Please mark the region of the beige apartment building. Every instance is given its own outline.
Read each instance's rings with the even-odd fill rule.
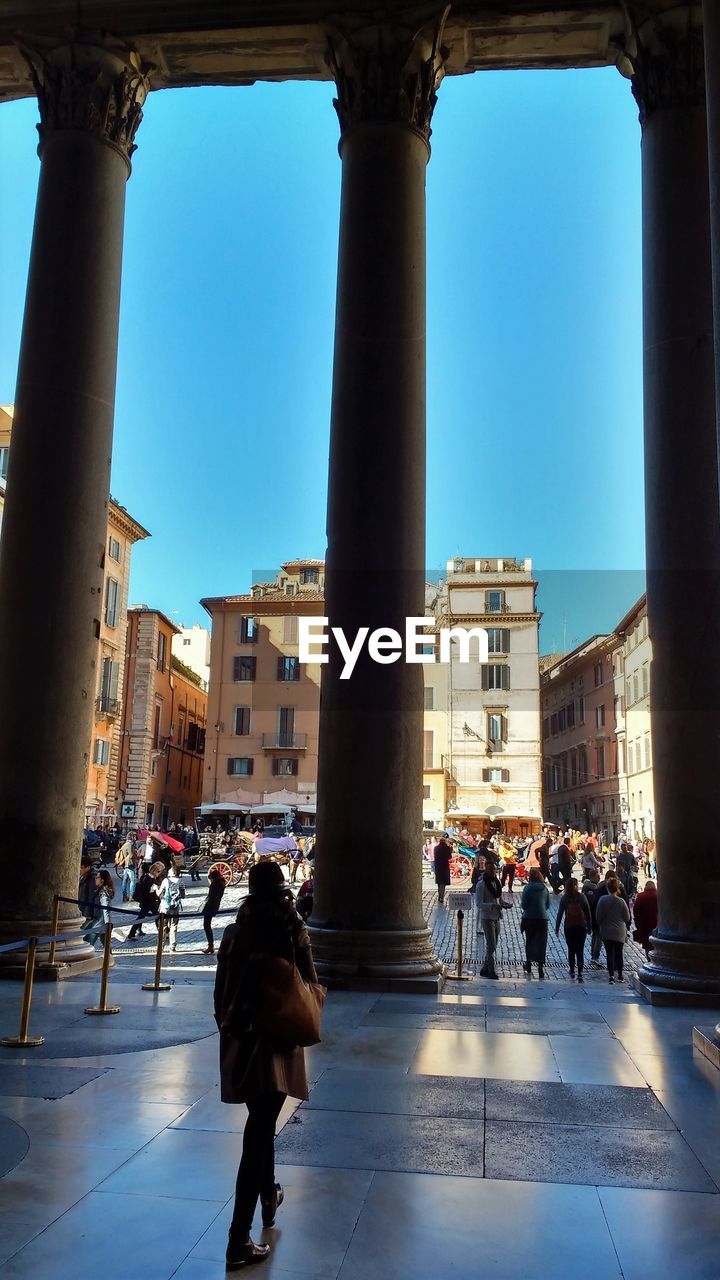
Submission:
[[[172,654],[172,640],[181,630],[161,611],[142,605],[128,609],[126,657],[126,692],[122,720],[122,743],[119,783],[119,807],[121,817],[131,825],[158,825],[164,830],[173,823],[192,824],[201,799],[207,718],[207,689],[203,679]]]
[[[127,613],[132,547],[138,542],[150,536],[148,531],[111,497],[109,505],[104,574],[104,588],[99,622],[98,677],[95,695],[93,728],[88,754],[89,761],[85,819],[92,825],[116,818],[127,624]],[[0,406],[0,535],[14,414],[12,405]]]
[[[324,562],[316,559],[299,559],[283,564],[274,581],[255,583],[247,594],[203,599],[202,603],[212,619],[212,632],[208,716],[209,727],[203,786],[203,803],[272,804],[296,803],[300,812],[314,817],[317,791],[319,709],[321,664],[299,662],[298,625],[300,616],[324,616]]]
[[[652,744],[650,713],[650,690],[652,659],[652,646],[648,630],[647,602],[644,594],[618,625],[617,634],[622,640],[624,671],[624,723],[626,775],[624,796],[627,819],[627,833],[634,839],[654,838],[654,798]]]

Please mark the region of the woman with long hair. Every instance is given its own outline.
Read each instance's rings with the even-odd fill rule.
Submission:
[[[104,940],[104,936],[110,921],[110,905],[115,894],[115,890],[111,874],[104,867],[95,871],[95,897],[93,907],[94,924],[85,936],[86,940],[95,946],[100,939]]]
[[[269,1254],[269,1246],[255,1244],[249,1235],[258,1199],[261,1203],[263,1228],[271,1227],[284,1196],[283,1188],[275,1182],[274,1161],[275,1125],[287,1095],[303,1100],[309,1098],[303,1048],[277,1046],[261,1030],[263,966],[268,957],[279,957],[294,963],[305,982],[317,982],[307,929],[295,910],[292,893],[287,889],[280,865],[267,860],[252,867],[249,873],[249,896],[242,902],[234,924],[226,927],[219,950],[215,989],[215,1016],[220,1032],[221,1100],[227,1103],[245,1102],[248,1109],[226,1257],[226,1268],[231,1271],[262,1260]]]
[[[577,968],[577,982],[583,984],[584,950],[586,937],[592,933],[592,918],[588,900],[584,893],[580,891],[577,881],[571,876],[566,885],[561,898],[556,918],[555,930],[558,936],[561,923],[564,919],[564,932],[567,949],[570,976],[571,980],[575,978]]]
[[[526,958],[523,967],[528,976],[532,978],[532,964],[537,962],[539,978],[543,979],[546,957],[550,900],[549,892],[544,882],[542,870],[538,867],[532,867],[529,872],[528,883],[523,887],[521,899],[522,918],[520,927],[525,939],[525,950]]]

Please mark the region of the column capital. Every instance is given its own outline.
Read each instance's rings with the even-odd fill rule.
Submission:
[[[338,89],[338,98],[334,100],[342,137],[355,125],[374,122],[401,123],[413,128],[429,141],[432,115],[447,53],[440,43],[449,8],[434,6],[382,22],[368,23],[364,18],[344,16],[327,23],[328,46],[326,57]]]
[[[621,73],[631,80],[633,94],[638,104],[642,127],[659,109],[702,104],[705,99],[705,74],[702,11],[702,3],[696,3],[673,5],[645,20],[636,23],[631,4],[626,10],[627,32],[625,43],[617,66]]]
[[[29,64],[38,99],[41,121],[38,126],[40,153],[47,138],[54,133],[64,131],[85,132],[118,150],[128,164],[135,149],[134,138],[142,118],[142,108],[149,89],[149,79],[154,68],[142,62],[137,52],[111,37],[99,34],[85,38],[71,36],[65,44],[50,39],[21,41],[18,46]]]

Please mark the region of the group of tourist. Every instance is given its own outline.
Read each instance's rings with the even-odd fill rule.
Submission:
[[[552,896],[559,898],[555,921],[556,936],[563,929],[570,979],[584,983],[585,945],[589,937],[591,962],[598,965],[604,947],[609,983],[624,981],[624,947],[634,920],[634,936],[649,955],[649,940],[657,925],[657,891],[654,879],[646,878],[643,889],[638,893],[639,864],[631,844],[622,842],[615,851],[614,863],[604,870],[605,855],[591,839],[582,844],[560,833],[535,839],[530,846],[532,851],[520,900],[520,928],[525,944],[524,971],[531,978],[535,964],[540,978],[544,978]],[[480,976],[497,980],[496,956],[504,912],[516,905],[512,890],[519,854],[512,843],[502,838],[483,837],[475,841],[475,854],[470,884],[477,911],[478,933],[484,934],[485,950]],[[447,832],[435,843],[433,855],[438,902],[442,904],[451,879],[449,869],[455,851]],[[502,896],[507,884],[508,897]]]

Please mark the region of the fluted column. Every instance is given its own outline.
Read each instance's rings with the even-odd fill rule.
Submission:
[[[98,36],[91,42],[55,43],[50,40],[23,50],[33,73],[40,109],[40,176],[20,356],[0,558],[0,871],[4,888],[0,910],[0,942],[48,932],[53,894],[76,895],[94,698],[97,691],[98,642],[103,598],[116,370],[125,188],[149,80],[136,55],[117,42]],[[79,960],[89,954],[85,944],[68,943],[57,958]],[[66,907],[60,916],[68,932],[79,924],[78,908]]]
[[[353,638],[360,627],[391,627],[404,636],[406,617],[424,615],[425,509],[425,174],[429,153],[430,121],[442,68],[441,36],[444,14],[426,11],[415,24],[348,27],[330,32],[329,59],[337,83],[342,185],[327,528],[326,609],[330,624]],[[432,954],[421,903],[423,668],[399,660],[385,666],[373,661],[365,650],[350,679],[342,681],[339,649],[332,643],[321,694],[315,905],[311,931],[317,966],[325,979],[346,984],[437,986],[440,967]]]
[[[720,877],[716,833],[720,825],[720,649],[720,539],[707,144],[701,5],[673,7],[636,29],[632,46],[633,84],[642,122],[645,475],[648,613],[652,646],[651,706],[659,897],[659,923],[640,977],[642,993],[654,1003],[713,1003],[720,994]]]

